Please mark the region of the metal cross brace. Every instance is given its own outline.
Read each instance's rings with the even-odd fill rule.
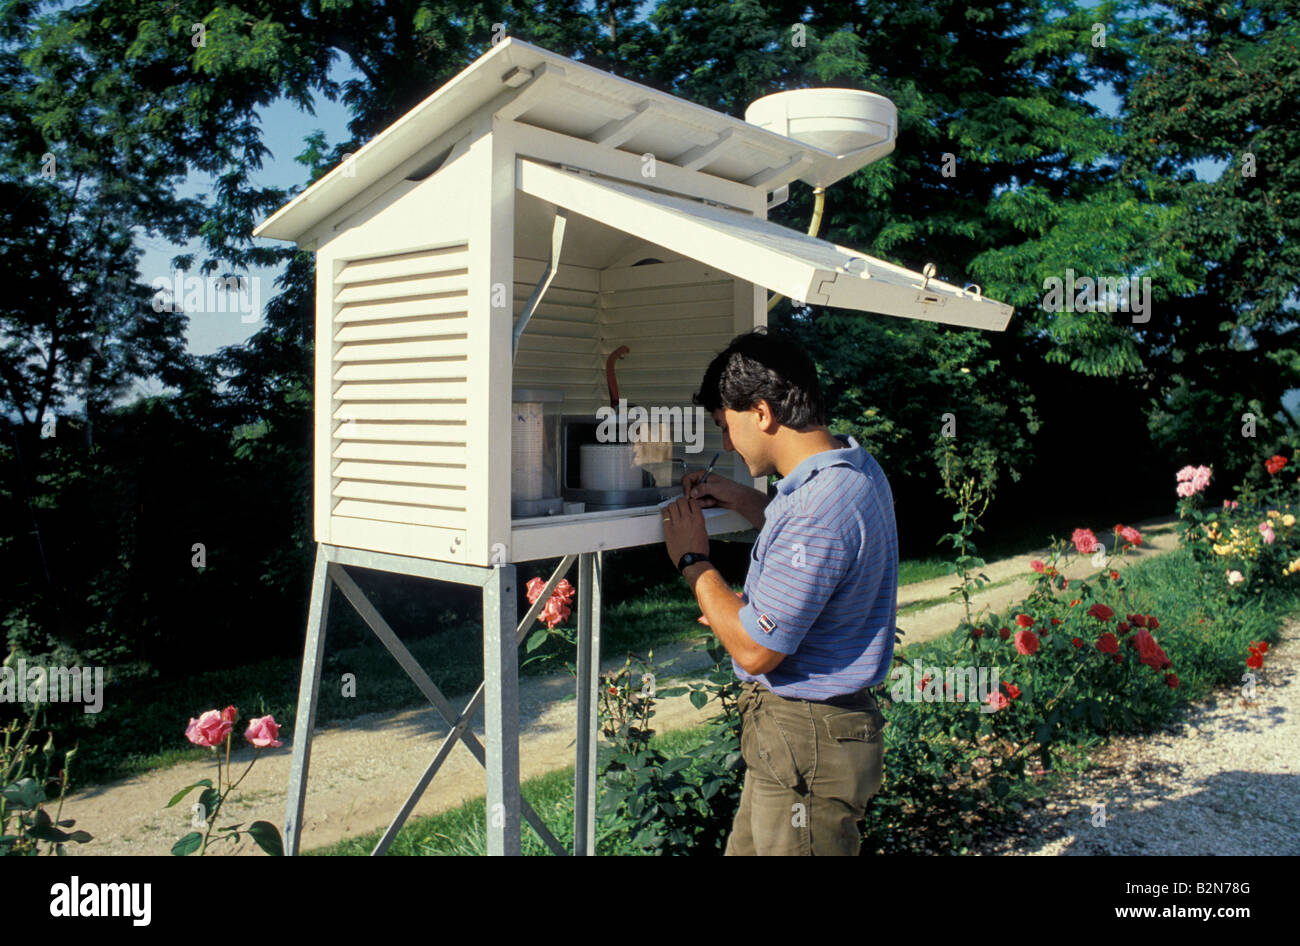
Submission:
[[[468,727],[484,700],[486,681],[482,682],[463,711],[459,715],[341,564],[331,559],[340,550],[321,546],[318,552],[309,621],[309,632],[305,656],[314,655],[313,667],[305,659],[299,699],[299,720],[306,716],[306,726],[297,725],[286,822],[287,850],[297,854],[306,785],[306,774],[314,725],[330,585],[336,585],[450,728],[436,754],[371,854],[384,854],[458,739],[487,768],[485,747]],[[516,629],[514,644],[517,649],[558,584],[580,557],[574,553],[563,558]],[[526,800],[520,799],[520,813],[555,854],[564,856],[569,853],[552,834]],[[580,608],[591,600],[589,582],[581,579],[583,591]],[[584,560],[583,579],[587,578],[593,566]],[[443,571],[436,565],[428,563],[421,571]],[[577,837],[574,845],[585,848],[585,837]]]

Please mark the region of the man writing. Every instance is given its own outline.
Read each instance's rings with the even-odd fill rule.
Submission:
[[[741,685],[741,749],[747,767],[741,799],[726,851],[728,855],[857,855],[861,847],[859,821],[882,780],[884,720],[869,689],[884,681],[893,657],[898,558],[892,491],[880,466],[855,440],[829,434],[814,364],[797,345],[758,330],[738,337],[710,363],[695,401],[707,409],[722,430],[725,450],[738,452],[753,476],[782,475],[773,498],[716,474],[701,484],[701,471],[683,477],[683,496],[663,510],[667,554],[690,584],[705,617],[730,654]],[[716,506],[737,511],[760,530],[740,602],[707,558],[709,543],[702,509]]]

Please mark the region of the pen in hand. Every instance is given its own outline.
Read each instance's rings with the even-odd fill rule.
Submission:
[[[700,481],[701,485],[706,482],[720,455],[720,453],[715,453],[715,454],[705,471]]]

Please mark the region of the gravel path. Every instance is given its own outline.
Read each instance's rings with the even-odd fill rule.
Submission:
[[[1147,736],[1115,738],[1090,756],[1095,767],[1049,795],[1037,809],[1028,812],[1012,837],[988,841],[975,853],[1029,855],[1300,855],[1300,618],[1285,623],[1280,644],[1272,645],[1257,676],[1255,700],[1244,700],[1240,687],[1217,692],[1214,703],[1191,708],[1184,723]],[[1093,826],[1095,805],[1104,804],[1105,826]]]

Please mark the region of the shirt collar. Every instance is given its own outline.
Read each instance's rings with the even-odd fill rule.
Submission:
[[[847,465],[857,469],[862,468],[866,452],[851,435],[833,435],[839,442],[848,444],[842,448],[818,452],[806,458],[775,485],[779,494],[786,495],[805,483],[819,470],[833,465]]]

